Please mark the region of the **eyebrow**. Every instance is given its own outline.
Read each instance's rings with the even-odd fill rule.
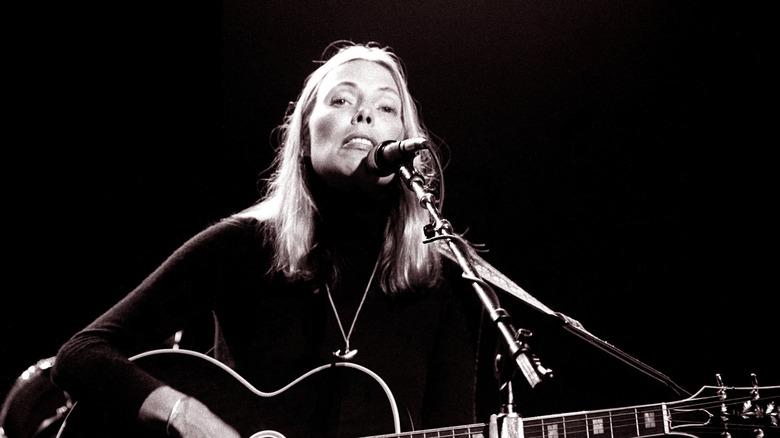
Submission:
[[[354,82],[350,81],[344,81],[336,84],[333,88],[334,89],[341,87],[346,86],[354,88],[358,88],[358,84]],[[378,89],[379,91],[388,92],[397,95],[399,98],[401,94],[392,87],[388,86],[383,86]]]

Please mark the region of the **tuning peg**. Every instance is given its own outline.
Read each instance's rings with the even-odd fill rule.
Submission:
[[[751,380],[753,388],[751,392],[751,393],[753,400],[758,400],[759,398],[759,389],[757,379],[757,377],[755,373],[751,373]]]
[[[765,411],[757,401],[759,400],[759,389],[756,374],[751,373],[752,390],[751,391],[751,399],[744,402],[741,414],[742,418],[755,418],[757,419],[765,417]],[[772,410],[773,407],[769,406]]]
[[[726,437],[728,433],[725,428],[728,423],[728,409],[725,402],[726,398],[727,398],[726,389],[721,376],[719,373],[715,375],[716,383],[719,388],[717,392],[719,398],[722,402],[720,408],[720,419],[724,427],[724,432],[723,436]]]
[[[778,410],[777,406],[774,401],[768,403],[766,408],[765,413],[769,419],[771,427],[778,427]]]
[[[716,379],[716,383],[719,389],[718,390],[718,395],[720,400],[724,400],[727,398],[726,393],[726,388],[723,382],[721,375],[719,373],[715,375]]]

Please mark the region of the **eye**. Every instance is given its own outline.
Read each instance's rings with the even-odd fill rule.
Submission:
[[[399,112],[398,111],[395,106],[390,106],[384,105],[386,106],[380,106],[379,109],[382,112],[390,114],[396,114]]]
[[[340,97],[333,97],[330,102],[332,106],[343,106],[347,104],[348,104],[348,100],[346,98]]]

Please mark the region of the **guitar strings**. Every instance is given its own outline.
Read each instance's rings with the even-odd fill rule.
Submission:
[[[613,429],[624,429],[630,425],[633,430],[636,426],[637,414],[644,412],[660,412],[664,409],[670,410],[672,416],[669,420],[674,420],[674,412],[689,412],[701,409],[720,408],[726,401],[729,405],[744,403],[753,400],[752,396],[745,396],[723,400],[716,396],[711,396],[692,400],[684,400],[673,402],[643,405],[614,409],[606,409],[597,411],[566,414],[557,417],[559,421],[550,421],[546,424],[544,419],[535,418],[522,419],[523,435],[527,438],[551,438],[552,436],[565,437],[569,434],[575,434],[579,436],[591,436],[591,432],[588,428],[589,421],[600,419],[609,419]],[[406,432],[400,434],[380,435],[375,438],[396,438],[471,437],[484,436],[483,432],[487,429],[487,424],[474,424],[466,426]],[[703,424],[699,422],[697,426],[696,432],[710,433],[714,432],[718,433],[724,430],[723,424]],[[727,430],[731,432],[753,431],[756,427],[734,423],[727,423]],[[679,430],[686,426],[685,422],[678,420],[671,424],[670,433],[685,433],[690,430]],[[767,406],[775,403],[779,396],[761,397],[762,401],[768,401]],[[774,405],[774,411],[763,410],[767,415],[771,414],[777,420],[777,407]],[[556,425],[560,425],[563,429],[550,431],[543,428]],[[663,429],[663,434],[667,433],[664,425],[660,423],[667,420],[663,418],[659,418],[659,427]],[[658,435],[654,430],[643,436]],[[577,420],[567,419],[567,417],[578,416]],[[597,413],[610,413],[599,417]],[[767,426],[778,427],[775,423]],[[615,414],[611,411],[621,411]],[[632,437],[636,431],[632,430]],[[776,389],[773,387],[765,389]],[[608,423],[605,428],[609,427]]]
[[[568,434],[576,434],[583,435],[589,432],[588,427],[593,420],[606,419],[610,421],[603,427],[615,429],[635,428],[640,420],[637,415],[647,412],[659,412],[659,417],[664,405],[671,415],[670,420],[674,421],[672,431],[688,426],[695,426],[701,431],[722,431],[725,425],[711,422],[713,416],[709,416],[703,421],[687,421],[675,418],[674,412],[690,412],[694,410],[705,410],[715,408],[719,409],[726,402],[731,405],[749,401],[753,398],[746,396],[722,400],[716,396],[712,396],[690,401],[686,400],[655,405],[644,405],[610,410],[610,409],[595,411],[590,413],[570,414],[569,416],[580,416],[576,419],[568,419],[564,416],[560,416],[558,421],[553,420],[546,423],[544,419],[537,419],[529,418],[523,422],[524,429],[530,426],[540,427],[540,432],[526,430],[524,436],[528,438],[545,438],[550,436],[550,431],[541,429],[557,425],[561,425],[562,429],[557,431],[559,435],[564,437]],[[755,428],[755,425],[747,425],[731,422],[726,422],[727,429],[732,431]],[[773,404],[777,396],[761,397],[761,401],[770,400]],[[660,427],[664,427],[660,422],[665,421],[661,416],[658,420]],[[654,407],[655,409],[641,411],[637,409]],[[609,413],[604,416],[597,416],[598,413]],[[771,427],[779,427],[775,425],[766,424]]]

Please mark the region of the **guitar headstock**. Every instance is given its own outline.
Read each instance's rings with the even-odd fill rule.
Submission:
[[[780,386],[759,386],[756,375],[751,373],[752,386],[737,387],[724,385],[720,375],[716,375],[717,386],[705,386],[690,398],[681,402],[681,406],[673,406],[671,410],[672,422],[672,429],[682,432],[697,434],[736,438],[747,437],[755,438],[768,437],[780,437],[780,420],[778,416],[778,405],[780,397]]]

